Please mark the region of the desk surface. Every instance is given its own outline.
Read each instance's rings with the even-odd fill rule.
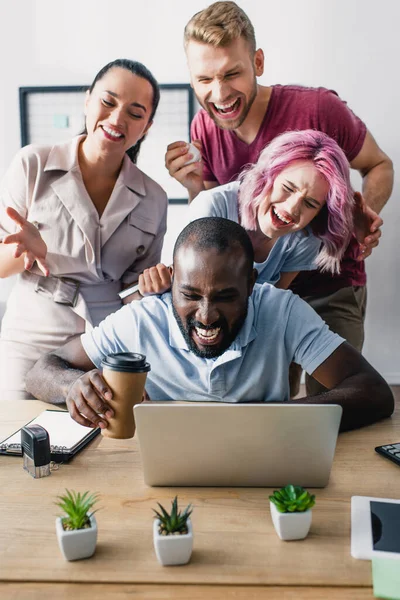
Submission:
[[[392,418],[360,430],[340,435],[329,484],[324,490],[315,490],[317,498],[310,534],[305,541],[281,542],[275,533],[269,513],[269,489],[251,488],[149,488],[143,482],[136,439],[120,441],[98,437],[68,464],[63,465],[49,477],[35,480],[22,470],[22,458],[0,456],[0,597],[17,598],[36,597],[48,598],[74,595],[80,598],[96,597],[97,584],[102,583],[101,594],[107,598],[127,598],[139,590],[144,598],[204,598],[209,590],[213,598],[309,598],[365,600],[372,597],[370,561],[354,560],[350,554],[350,495],[400,498],[400,472],[397,466],[373,452],[376,445],[400,441],[400,418],[397,411]],[[95,557],[70,564],[63,559],[58,548],[54,523],[58,510],[53,502],[66,488],[100,493],[100,509],[97,515],[99,536]],[[158,564],[152,545],[152,509],[158,501],[168,504],[177,492],[182,506],[193,503],[194,550],[191,561],[187,566],[167,568]],[[0,406],[0,440],[10,434],[49,406],[37,401],[1,401]]]

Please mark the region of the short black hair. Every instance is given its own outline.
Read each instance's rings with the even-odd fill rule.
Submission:
[[[219,217],[205,217],[193,221],[186,226],[179,235],[175,243],[173,254],[174,265],[177,253],[182,246],[189,243],[194,247],[201,250],[212,248],[222,253],[230,249],[240,249],[243,253],[246,259],[246,267],[251,277],[254,266],[254,250],[249,236],[242,226],[231,220]]]

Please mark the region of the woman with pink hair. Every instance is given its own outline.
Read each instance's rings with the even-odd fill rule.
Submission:
[[[242,172],[238,192],[239,221],[252,237],[255,249],[270,246],[263,237],[275,242],[283,236],[296,234],[301,231],[300,239],[312,234],[323,243],[311,267],[334,273],[339,271],[340,260],[349,242],[353,230],[354,196],[350,181],[348,161],[338,144],[331,138],[322,132],[311,130],[287,132],[277,137],[263,150],[256,164],[249,167]]]
[[[317,269],[334,273],[340,270],[340,261],[349,242],[354,228],[354,208],[356,203],[361,206],[362,198],[360,194],[354,194],[350,181],[348,161],[342,150],[334,140],[322,132],[311,130],[287,132],[277,137],[262,151],[256,164],[247,166],[236,181],[201,192],[188,207],[190,220],[208,216],[224,217],[240,223],[250,235],[253,244],[259,283],[267,282],[286,289],[300,271]],[[169,288],[170,276],[164,264],[145,270],[139,281],[142,294],[161,293]]]

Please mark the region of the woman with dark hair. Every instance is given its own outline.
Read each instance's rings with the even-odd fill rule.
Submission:
[[[160,95],[158,85],[152,74],[141,63],[119,58],[108,64],[98,73],[86,95],[85,106],[86,128],[83,134],[67,142],[49,146],[30,145],[22,149],[15,158],[0,187],[0,259],[0,278],[18,274],[17,281],[11,293],[3,320],[0,343],[0,398],[27,398],[24,388],[25,374],[42,354],[58,347],[74,336],[94,326],[122,305],[118,295],[122,288],[136,282],[141,271],[159,262],[166,226],[167,200],[165,192],[135,165],[140,146],[153,121]]]

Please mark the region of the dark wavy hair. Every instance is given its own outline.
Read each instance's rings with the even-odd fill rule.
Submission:
[[[105,65],[97,74],[88,90],[90,94],[91,94],[97,82],[103,78],[109,70],[116,67],[125,69],[131,72],[131,73],[148,81],[152,87],[153,91],[152,107],[152,111],[149,118],[149,122],[154,118],[160,99],[160,91],[158,83],[152,74],[142,63],[128,59],[117,59]],[[126,153],[134,164],[136,164],[141,145],[146,136],[144,135],[137,143],[126,151]],[[87,134],[86,125],[82,133]]]

